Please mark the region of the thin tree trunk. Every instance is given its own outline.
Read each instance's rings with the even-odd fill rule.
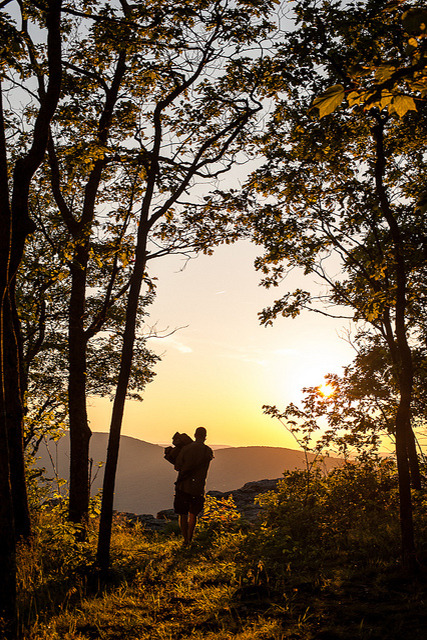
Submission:
[[[415,436],[409,420],[406,429],[407,457],[408,455],[410,470],[411,480],[411,484],[412,488],[418,491],[422,490],[422,484],[421,477],[418,454],[417,452]]]
[[[404,568],[412,572],[416,569],[417,564],[414,537],[413,519],[410,476],[406,445],[405,423],[405,419],[404,415],[398,415],[396,419],[396,453],[399,483],[399,495],[400,517],[401,533],[402,563]]]
[[[28,215],[28,197],[31,180],[43,159],[48,137],[49,124],[59,99],[62,67],[61,58],[61,38],[60,23],[62,0],[49,0],[46,9],[46,16],[49,81],[34,126],[32,144],[27,154],[16,161],[13,176],[13,185],[11,205],[9,205],[9,188],[8,165],[0,87],[0,369],[1,377],[0,400],[0,613],[2,638],[15,638],[17,631],[16,602],[16,579],[15,516],[19,535],[28,535],[30,531],[23,459],[22,393],[23,367],[21,336],[15,302],[15,281],[17,271],[23,256],[25,239],[34,227]]]
[[[83,525],[84,529],[87,522],[89,506],[89,445],[91,434],[88,422],[86,402],[86,340],[84,330],[84,321],[86,286],[86,271],[87,251],[85,247],[77,248],[72,268],[72,287],[69,310],[69,380],[68,384],[70,441],[69,517],[72,522]]]
[[[110,547],[112,526],[114,491],[120,441],[120,435],[126,396],[132,361],[138,303],[146,262],[146,247],[147,237],[146,233],[142,232],[144,226],[140,225],[135,264],[130,286],[126,312],[126,323],[124,333],[120,369],[111,419],[106,462],[104,475],[97,555],[97,562],[100,569],[104,573],[108,570],[110,561]]]
[[[16,568],[14,523],[9,468],[7,437],[4,419],[0,419],[0,544],[0,638],[15,638],[17,624],[16,605]],[[1,401],[1,410],[3,414],[4,405]],[[7,338],[7,334],[3,332],[3,338]]]
[[[376,147],[375,181],[377,196],[382,214],[388,225],[393,244],[393,248],[395,260],[395,339],[390,335],[390,341],[394,343],[391,347],[395,362],[399,386],[400,400],[396,418],[396,453],[399,482],[401,537],[402,535],[402,558],[404,567],[410,570],[415,570],[416,561],[411,494],[411,482],[408,455],[413,472],[413,481],[417,481],[419,471],[418,458],[413,456],[410,433],[410,423],[413,380],[413,371],[412,354],[407,339],[405,318],[407,302],[407,278],[405,261],[403,255],[405,242],[401,235],[400,228],[392,210],[386,188],[383,181],[386,164],[386,155],[384,145],[384,129],[385,123],[380,114],[376,114],[377,123],[372,129]]]
[[[16,350],[13,349],[14,340],[10,298],[10,265],[13,247],[12,238],[12,212],[10,208],[6,140],[5,142],[2,96],[2,88],[0,83],[0,384],[0,548],[0,629],[1,637],[11,638],[15,636],[17,623],[16,606],[16,548],[12,494],[8,437],[11,427],[10,421],[16,417],[10,414],[10,402],[12,398],[20,402],[20,396],[17,392],[16,378],[19,374]]]
[[[11,310],[10,308],[13,340],[11,335],[7,348],[14,351],[11,360],[17,357],[17,368],[11,367],[10,372],[10,393],[6,395],[7,411],[7,426],[10,472],[10,478],[12,489],[12,499],[15,527],[15,535],[17,539],[28,539],[31,534],[31,523],[28,502],[24,456],[23,419],[24,393],[24,370],[22,340],[19,320],[15,304],[14,290],[10,299]]]
[[[0,346],[1,352],[1,382],[0,405],[0,638],[15,638],[16,622],[16,576],[15,543],[14,513],[11,484],[8,436],[10,429],[10,423],[14,416],[9,414],[11,398],[16,399],[16,391],[13,387],[17,369],[16,355],[10,347],[14,343],[13,328],[8,297],[8,288],[4,274],[8,272],[4,265],[4,260],[7,256],[7,251],[3,252],[3,240],[0,245],[2,258],[1,265],[0,278],[1,312],[0,316],[1,326]],[[4,209],[0,213],[0,236],[4,239],[8,239],[8,229],[4,222]]]
[[[85,526],[88,516],[90,494],[89,477],[89,446],[91,435],[86,408],[86,379],[87,343],[93,333],[85,331],[86,281],[90,247],[89,240],[96,209],[96,199],[103,170],[106,164],[106,159],[96,161],[85,186],[83,208],[80,220],[76,219],[61,193],[60,171],[53,141],[50,140],[48,147],[52,178],[52,186],[55,199],[74,244],[74,254],[71,268],[72,284],[69,311],[68,345],[69,349],[69,377],[68,381],[70,442],[69,520]],[[110,88],[106,92],[106,101],[99,120],[96,142],[102,145],[106,145],[122,81],[126,71],[126,51],[122,51],[119,55]]]

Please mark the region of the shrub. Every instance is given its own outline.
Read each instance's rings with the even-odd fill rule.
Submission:
[[[258,546],[269,563],[301,562],[318,565],[328,558],[335,557],[342,562],[343,555],[385,555],[396,554],[399,545],[397,484],[394,465],[387,459],[378,463],[367,461],[363,463],[347,463],[324,475],[319,470],[286,472],[277,490],[259,496],[258,501],[263,508],[263,519],[252,545]]]

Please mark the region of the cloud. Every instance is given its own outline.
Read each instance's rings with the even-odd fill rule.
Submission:
[[[172,348],[184,354],[193,353],[193,349],[189,346],[178,340],[172,336],[165,336],[164,338],[158,337],[153,337],[152,340],[158,340],[161,346],[163,344],[167,348]]]
[[[182,353],[192,353],[193,351],[193,349],[187,345],[184,344],[178,341],[172,341],[172,346]]]

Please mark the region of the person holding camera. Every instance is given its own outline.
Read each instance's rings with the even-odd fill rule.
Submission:
[[[198,427],[194,433],[195,440],[180,447],[180,439],[175,436],[186,436],[186,434],[175,434],[174,438],[176,441],[173,448],[168,448],[169,452],[165,452],[165,458],[172,462],[173,458],[175,468],[178,472],[174,502],[174,510],[179,516],[180,529],[186,546],[191,544],[198,516],[203,509],[204,503],[204,490],[208,469],[213,456],[213,450],[205,444],[207,433],[205,427]]]

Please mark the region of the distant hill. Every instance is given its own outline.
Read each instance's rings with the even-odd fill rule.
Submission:
[[[120,450],[117,474],[114,506],[116,510],[141,514],[154,514],[163,509],[171,508],[173,503],[174,483],[177,475],[172,466],[163,457],[163,447],[126,436],[121,436]],[[227,491],[239,488],[247,482],[264,479],[272,479],[281,477],[284,470],[300,469],[305,467],[304,452],[285,448],[252,446],[248,447],[233,447],[215,450],[208,476],[207,490]],[[39,465],[45,468],[47,477],[53,476],[53,459],[60,478],[68,479],[69,453],[69,437],[66,435],[57,442],[49,444],[50,456],[45,445],[41,444]],[[95,474],[97,463],[105,461],[108,437],[106,433],[94,432],[91,439],[90,454],[93,460],[93,475]],[[103,469],[101,467],[92,485],[94,494],[102,487]],[[339,462],[334,459],[328,459],[325,464],[329,469]]]

